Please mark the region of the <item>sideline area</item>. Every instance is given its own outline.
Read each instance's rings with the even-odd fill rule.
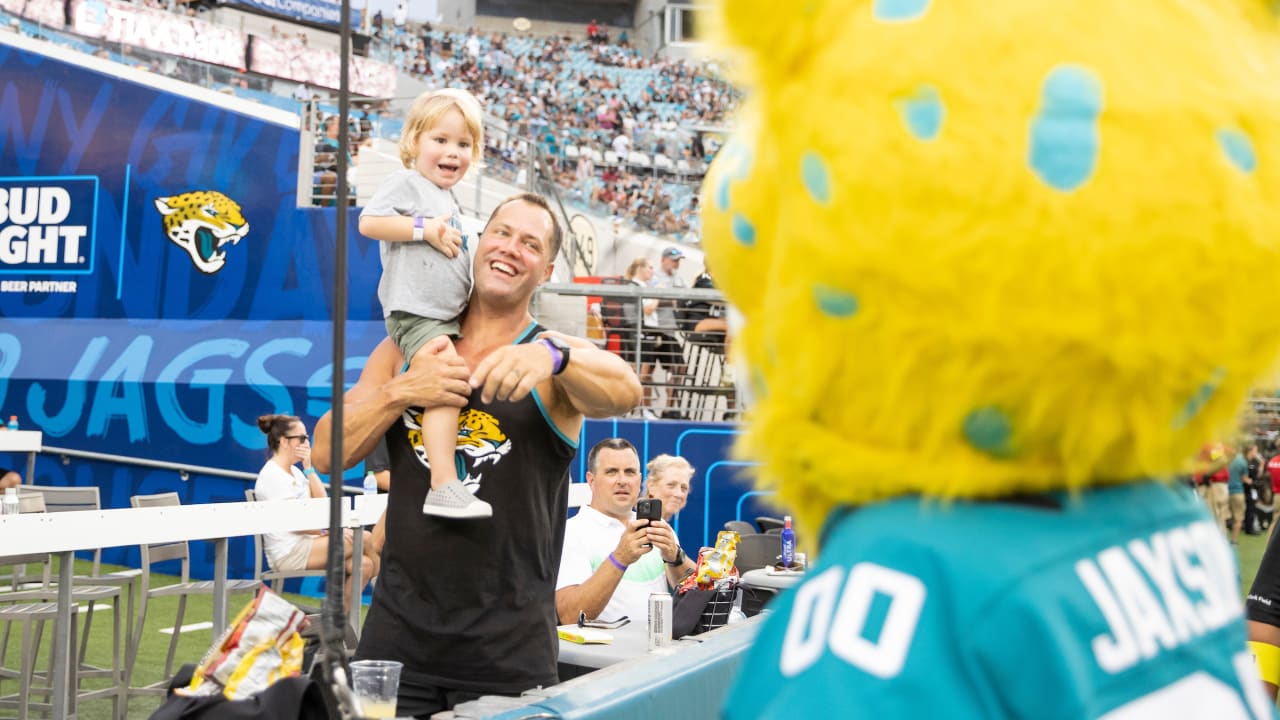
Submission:
[[[755,623],[746,626],[733,626],[704,637],[710,642],[672,658],[645,656],[554,686],[515,710],[510,702],[504,705],[482,704],[460,710],[470,713],[465,717],[517,718],[534,711],[548,712],[547,717],[569,718],[599,716],[606,711],[609,717],[653,717],[659,703],[662,707],[661,716],[671,719],[694,716],[682,714],[679,708],[689,706],[688,697],[707,698],[717,688],[723,690],[754,635]],[[168,639],[163,630],[176,611],[177,598],[162,597],[152,600],[135,671],[134,684],[143,684],[160,681]],[[1267,535],[1241,535],[1239,550],[1241,596],[1246,595],[1266,546]],[[86,661],[97,666],[110,662],[110,607],[98,606],[98,619],[92,624]],[[207,625],[193,628],[179,635],[177,664],[198,662],[212,643],[213,633]],[[193,595],[188,604],[187,616],[193,625],[212,616],[212,599]],[[80,706],[77,717],[83,720],[111,720],[109,703],[93,700]],[[129,702],[127,717],[147,717],[159,705],[159,697],[133,697]],[[315,599],[285,592],[282,596],[297,605],[315,605]],[[13,693],[17,681],[0,677],[0,694]],[[177,583],[175,576],[156,574],[152,576],[157,586]],[[75,574],[88,574],[92,563],[76,559]],[[85,682],[86,688],[106,687],[105,679],[90,679]],[[16,650],[10,649],[0,664],[15,662]],[[123,566],[102,565],[104,574],[127,569]],[[678,703],[662,704],[661,697],[680,698]],[[239,603],[230,608],[232,616],[239,608]],[[42,654],[40,663],[47,663],[47,654]],[[647,692],[661,686],[662,693]]]

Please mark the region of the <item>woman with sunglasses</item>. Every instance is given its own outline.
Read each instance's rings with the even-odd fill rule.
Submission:
[[[327,492],[311,462],[311,448],[307,431],[300,419],[287,415],[263,415],[258,420],[258,426],[267,437],[268,460],[258,474],[255,485],[255,495],[258,501],[276,501],[327,497]],[[325,568],[330,539],[324,530],[271,532],[264,536],[265,551],[272,569],[279,571]],[[364,532],[361,578],[367,582],[377,574],[378,565],[370,533]],[[343,529],[343,541],[348,580],[344,590],[344,604],[349,608],[351,600],[350,578],[352,555],[352,529]]]

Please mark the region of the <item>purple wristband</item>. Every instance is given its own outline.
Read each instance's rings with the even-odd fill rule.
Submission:
[[[619,562],[611,552],[608,556],[609,561],[621,572],[625,573],[627,568],[628,567]]]

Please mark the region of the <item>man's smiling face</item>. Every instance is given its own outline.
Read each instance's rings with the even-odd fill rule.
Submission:
[[[501,301],[504,297],[513,302],[528,302],[537,286],[549,278],[553,267],[551,243],[553,220],[546,209],[522,200],[513,200],[500,208],[492,217],[479,239],[475,263],[475,298],[487,302]]]

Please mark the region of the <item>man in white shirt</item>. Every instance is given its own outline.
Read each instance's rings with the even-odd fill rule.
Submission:
[[[670,526],[662,520],[636,520],[633,510],[641,488],[640,460],[635,447],[623,438],[607,438],[593,447],[588,456],[586,479],[592,491],[592,501],[567,522],[556,590],[556,607],[561,625],[577,622],[580,613],[593,620],[613,621],[625,616],[641,622],[647,616],[647,604],[650,593],[671,591],[695,565],[682,550]]]
[[[620,133],[612,142],[611,146],[615,154],[618,156],[620,165],[625,163],[629,154],[631,146],[631,139],[624,133]]]

